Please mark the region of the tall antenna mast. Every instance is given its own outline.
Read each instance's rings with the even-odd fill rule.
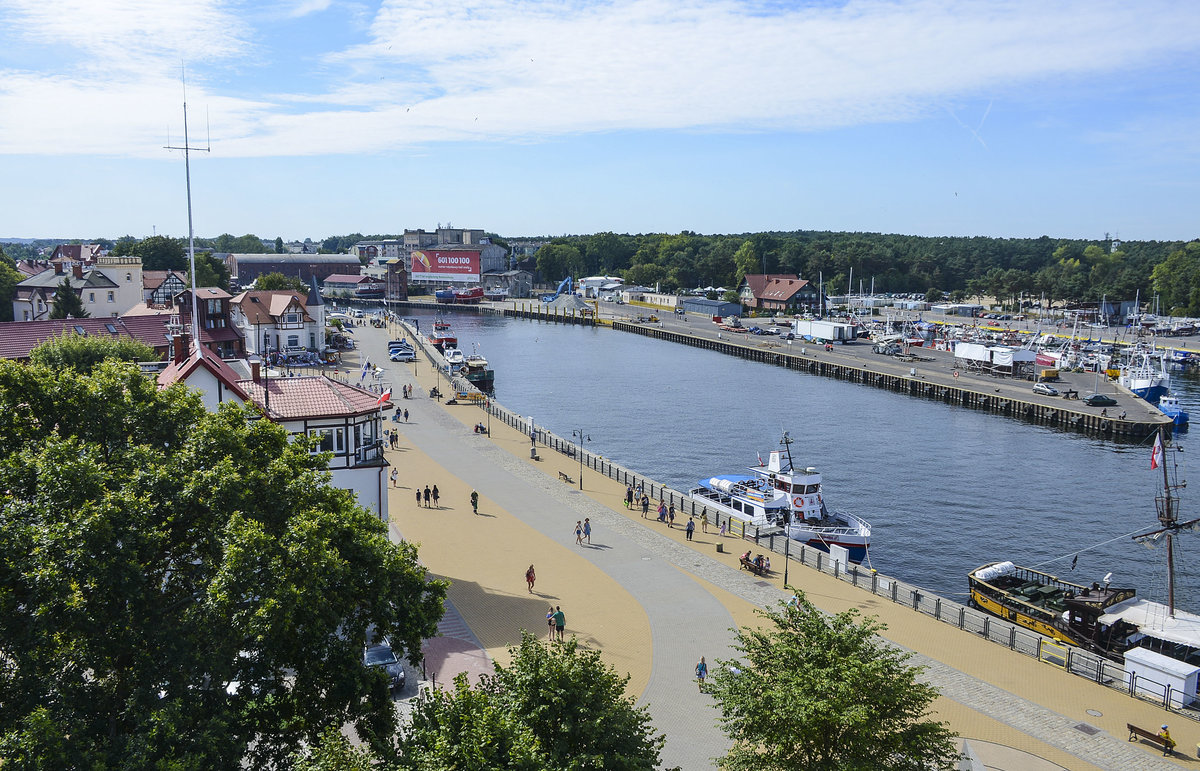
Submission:
[[[184,151],[188,220],[188,247],[191,290],[193,344],[198,352],[200,348],[200,337],[198,313],[198,299],[197,294],[193,220],[191,200],[190,173],[190,151],[210,152],[210,145],[203,148],[190,148],[188,137],[186,89],[186,73],[181,64],[181,79],[183,91],[184,142],[182,146],[167,145],[164,149],[175,150],[180,150]]]

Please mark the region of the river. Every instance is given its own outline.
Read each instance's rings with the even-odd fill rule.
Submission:
[[[1166,552],[1135,544],[1128,535],[1157,528],[1154,500],[1161,472],[1150,470],[1150,445],[1124,445],[939,402],[756,363],[710,351],[602,329],[450,312],[454,335],[468,354],[476,343],[496,372],[496,399],[564,438],[582,430],[588,449],[685,492],[699,479],[756,465],[789,431],[796,465],[819,468],[827,504],[856,513],[873,524],[870,564],[880,571],[954,599],[966,599],[966,573],[987,562],[1006,559],[1080,583],[1100,581],[1111,571],[1113,585],[1136,587],[1140,596],[1166,602]],[[1176,538],[1176,604],[1198,612],[1200,533]],[[1200,378],[1176,375],[1172,386],[1186,408],[1200,420]],[[1181,519],[1196,517],[1193,494],[1181,491]],[[406,313],[431,330],[433,314]],[[1179,479],[1186,479],[1188,453],[1180,453]]]

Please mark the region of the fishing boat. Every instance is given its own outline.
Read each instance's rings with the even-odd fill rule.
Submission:
[[[1170,378],[1165,365],[1163,353],[1155,348],[1152,341],[1140,339],[1125,352],[1125,361],[1120,368],[1119,384],[1133,392],[1137,396],[1153,404],[1157,404],[1162,396],[1168,391]]]
[[[428,342],[440,353],[444,353],[447,348],[455,348],[457,345],[457,338],[447,333],[436,333],[427,336]]]
[[[794,469],[790,450],[791,438],[785,433],[781,441],[782,449],[771,451],[767,464],[746,469],[751,473],[721,475],[702,480],[689,493],[689,497],[732,518],[760,528],[783,528],[792,539],[811,547],[828,552],[831,545],[847,548],[851,562],[860,563],[867,557],[871,534],[871,525],[854,514],[829,509],[823,499],[822,479],[816,468]]]
[[[503,301],[508,299],[508,288],[493,288],[485,290],[485,298],[489,301]]]
[[[441,317],[437,317],[433,323],[433,327],[435,331],[442,331],[450,329],[450,323]]]
[[[482,301],[485,295],[483,287],[478,287],[458,289],[453,290],[454,296],[454,302],[460,304],[476,304]]]
[[[1176,428],[1182,428],[1188,425],[1189,421],[1189,414],[1181,406],[1177,397],[1169,392],[1160,397],[1157,407],[1164,414],[1171,418]]]
[[[456,303],[455,290],[451,288],[446,289],[440,289],[435,291],[434,295],[436,303]]]
[[[474,352],[466,357],[463,369],[464,376],[470,382],[481,392],[490,393],[494,390],[495,373],[489,366],[488,362],[478,351],[477,345]]]
[[[1168,596],[1167,604],[1138,598],[1134,588],[1111,586],[1111,572],[1100,581],[1079,584],[1035,568],[1021,567],[1009,561],[987,563],[968,574],[971,606],[1061,642],[1083,648],[1130,666],[1130,659],[1143,667],[1153,663],[1170,669],[1180,662],[1200,667],[1200,616],[1174,607],[1174,536],[1180,532],[1200,530],[1200,519],[1179,523],[1174,490],[1181,486],[1168,479],[1162,434],[1158,435],[1151,466],[1163,469],[1162,490],[1156,497],[1160,528],[1134,537],[1135,541],[1151,546],[1165,546],[1167,552]],[[1189,700],[1196,698],[1194,678]]]

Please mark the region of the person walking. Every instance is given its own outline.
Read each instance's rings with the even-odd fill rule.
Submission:
[[[695,527],[694,517],[689,517],[685,530],[686,530],[686,541],[692,541]]]
[[[422,490],[418,487],[415,491],[417,505],[419,508],[421,504],[422,494]]]
[[[439,493],[438,489],[435,484],[432,489],[432,496],[435,508],[440,508],[439,499]]]
[[[576,525],[575,530],[576,541],[577,545],[582,545],[583,530],[581,521],[577,521]]]
[[[478,504],[479,496],[477,491],[473,490],[470,494],[470,500],[473,511],[474,514],[478,515]]]
[[[589,546],[590,544],[590,539],[592,530],[590,522],[590,518],[585,517],[583,524],[583,534],[586,541]]]
[[[719,533],[720,537],[724,538],[727,532],[727,520],[726,522],[722,522],[720,528]]]
[[[627,509],[632,510],[633,508],[633,489],[632,485],[627,485],[627,489],[625,499],[625,504]]]
[[[536,577],[535,569],[533,564],[531,564],[526,571],[525,577],[528,585],[528,589],[530,593],[533,593]]]
[[[403,413],[404,421],[407,423],[409,420],[409,412],[406,408]]]
[[[702,532],[706,534],[708,533],[708,524],[707,513],[705,509],[702,513],[701,523],[702,521]]]
[[[393,488],[397,488],[398,471],[394,466],[390,473],[390,478]]]
[[[552,620],[554,624],[554,628],[558,641],[564,641],[565,616],[561,610],[561,606],[556,606],[554,614],[552,616]]]
[[[700,686],[702,688],[708,673],[708,669],[704,657],[702,656],[697,664],[695,668],[696,677]]]
[[[667,516],[668,520],[668,527],[673,530],[673,524],[675,517],[675,508],[673,502],[669,507]]]
[[[643,494],[641,498],[641,502],[642,514],[643,518],[648,518],[649,502],[649,498]]]
[[[554,616],[555,610],[553,605],[549,605],[546,617],[548,626],[548,637],[549,641],[553,641],[555,638],[555,629]]]
[[[424,489],[424,503],[425,507],[429,507],[431,498],[431,492],[430,488],[427,484]]]

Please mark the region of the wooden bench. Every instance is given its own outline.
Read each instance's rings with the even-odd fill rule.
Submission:
[[[559,471],[558,474],[559,478],[566,483],[573,484],[573,479],[563,471]]]
[[[752,559],[742,558],[740,560],[741,568],[744,569],[749,570],[757,575],[763,576],[768,572],[766,568],[758,565],[752,560]]]
[[[1164,755],[1171,755],[1175,745],[1174,741],[1169,745],[1160,737],[1154,732],[1148,731],[1132,724],[1127,723],[1127,728],[1129,732],[1129,737],[1128,741],[1133,742],[1138,741],[1139,737],[1148,741],[1157,746],[1162,748]]]

